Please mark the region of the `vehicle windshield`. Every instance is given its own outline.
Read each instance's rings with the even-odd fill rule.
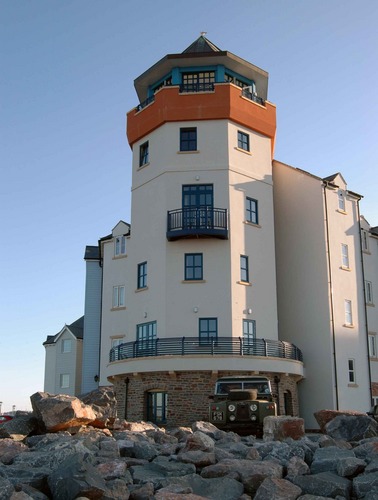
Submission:
[[[216,394],[228,394],[232,390],[240,390],[257,389],[258,393],[263,394],[271,394],[270,386],[268,381],[258,382],[260,381],[242,381],[238,382],[234,381],[220,381],[216,383]]]

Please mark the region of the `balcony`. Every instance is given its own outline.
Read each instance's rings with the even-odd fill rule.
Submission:
[[[213,92],[215,88],[214,83],[206,82],[203,82],[199,83],[181,84],[179,88],[180,93],[207,92]]]
[[[169,241],[174,241],[183,238],[192,238],[213,237],[221,239],[228,239],[228,214],[227,209],[208,207],[190,207],[168,211],[167,224],[167,231],[166,236]]]
[[[200,339],[197,337],[180,337],[176,338],[162,338],[124,343],[111,349],[109,359],[111,363],[117,361],[143,357],[174,356],[221,356],[230,355],[240,357],[248,357],[279,358],[285,360],[297,361],[303,363],[303,358],[302,353],[299,348],[289,342],[265,339],[245,339],[242,337],[221,337],[206,339]]]

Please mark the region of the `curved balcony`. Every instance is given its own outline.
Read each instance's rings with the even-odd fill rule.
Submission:
[[[145,357],[172,356],[221,356],[228,355],[244,357],[254,357],[277,358],[296,361],[303,362],[303,358],[301,350],[289,342],[266,339],[259,339],[247,340],[241,337],[221,337],[206,339],[200,339],[197,337],[180,337],[176,338],[164,338],[130,342],[122,344],[111,349],[109,359],[110,363],[117,361]]]
[[[189,208],[177,209],[168,212],[167,223],[167,231],[166,236],[169,242],[182,238],[215,237],[222,239],[228,239],[228,214],[227,209],[208,207],[191,207]]]

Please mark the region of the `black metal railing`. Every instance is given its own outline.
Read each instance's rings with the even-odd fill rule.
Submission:
[[[155,100],[155,96],[153,95],[149,97],[146,100],[139,104],[136,108],[136,112],[140,111]]]
[[[242,89],[242,96],[255,102],[261,105],[265,106],[265,100],[257,95],[256,93],[252,92],[251,93],[250,87],[246,87]]]
[[[184,236],[196,236],[205,235],[218,237],[224,239],[228,239],[228,213],[227,209],[208,207],[195,207],[185,208],[168,211],[167,222],[167,237],[169,240]]]
[[[180,337],[176,338],[162,338],[140,341],[128,342],[115,347],[110,350],[110,362],[121,360],[143,357],[169,356],[202,355],[208,356],[227,355],[259,357],[288,359],[302,362],[303,358],[301,350],[294,345],[288,342],[268,339],[260,339],[248,340],[241,337],[221,337],[206,339],[200,339],[197,337]]]
[[[214,83],[211,83],[208,82],[204,83],[197,83],[185,84],[181,84],[179,89],[180,93],[188,93],[203,92],[207,92],[214,91]]]

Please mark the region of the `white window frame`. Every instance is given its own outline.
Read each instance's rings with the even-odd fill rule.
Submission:
[[[361,238],[362,250],[365,252],[369,252],[369,234],[367,230],[362,230],[361,233]]]
[[[366,303],[370,305],[372,305],[374,304],[373,299],[373,286],[371,281],[365,281],[365,291]]]
[[[70,375],[68,374],[60,374],[60,388],[65,389],[70,387]]]
[[[348,359],[348,383],[351,384],[356,384],[356,378],[355,361],[353,358],[349,358],[351,359]]]
[[[374,333],[369,333],[368,337],[369,353],[369,357],[373,358],[377,358],[377,353],[376,334]]]
[[[348,326],[353,326],[352,304],[352,301],[345,298],[344,303],[345,321],[345,325]]]
[[[345,212],[345,197],[344,193],[340,190],[338,192],[338,209],[343,212]]]
[[[349,263],[349,252],[348,245],[343,243],[341,245],[341,250],[342,266],[344,269],[348,269],[350,268]]]
[[[126,236],[124,235],[120,236],[117,236],[115,239],[115,254],[116,258],[118,256],[125,255],[126,253]]]
[[[123,285],[113,286],[112,308],[118,308],[125,307],[125,286]]]
[[[61,352],[64,353],[68,353],[72,352],[72,340],[70,339],[63,339],[61,345]]]
[[[111,338],[111,349],[117,347],[123,343],[124,343],[124,337],[118,337],[116,338]],[[118,354],[120,353],[118,351],[114,351],[114,360],[118,360],[119,358]]]

